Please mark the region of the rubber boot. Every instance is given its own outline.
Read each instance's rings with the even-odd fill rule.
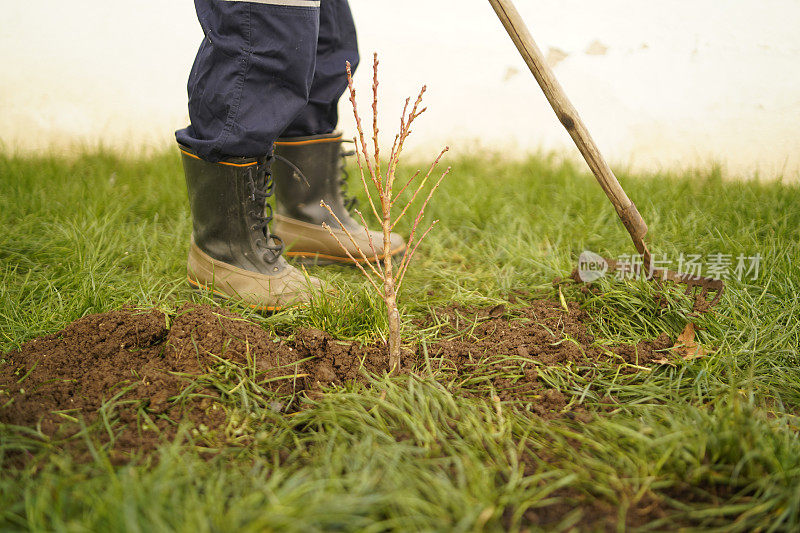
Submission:
[[[374,261],[375,256],[370,246],[370,239],[363,225],[353,219],[345,205],[342,188],[344,183],[342,137],[340,133],[335,133],[305,137],[281,138],[275,143],[275,156],[274,175],[277,200],[277,213],[275,217],[275,230],[281,234],[287,245],[286,256],[299,259],[303,263],[318,264],[364,262],[350,239],[334,217],[319,203],[324,200],[370,261]],[[400,235],[392,233],[390,241],[390,255],[394,256],[405,251],[405,241]],[[371,239],[378,252],[377,260],[385,259],[383,252],[383,233],[378,231],[369,231]],[[334,232],[339,241],[320,225],[325,222]],[[344,252],[339,242],[346,246],[353,259]],[[298,176],[294,166],[302,173],[302,177]],[[279,159],[285,159],[288,164]]]
[[[268,201],[274,189],[270,171],[271,156],[261,160],[249,158],[233,158],[217,163],[206,162],[184,146],[180,146],[192,215],[193,231],[187,265],[188,281],[195,288],[212,292],[219,297],[239,300],[251,307],[261,310],[274,311],[286,306],[307,302],[315,291],[320,291],[320,282],[287,263],[282,255],[283,243],[277,235],[270,233],[269,224],[272,218],[272,209]]]

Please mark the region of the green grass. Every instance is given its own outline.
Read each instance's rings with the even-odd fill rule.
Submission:
[[[38,456],[30,467],[0,472],[0,529],[80,531],[385,530],[465,531],[515,529],[546,507],[560,509],[555,529],[567,530],[578,522],[602,529],[606,522],[579,522],[597,508],[647,529],[796,530],[800,525],[800,445],[797,414],[800,403],[799,330],[800,189],[792,185],[725,180],[716,169],[678,175],[620,176],[650,226],[651,249],[658,255],[721,253],[763,257],[759,279],[731,280],[716,313],[696,318],[701,342],[715,349],[711,356],[652,371],[626,374],[610,363],[590,370],[567,366],[540,368],[542,379],[593,415],[587,423],[568,418],[546,421],[494,402],[480,391],[470,397],[435,373],[417,378],[375,378],[374,386],[337,388],[295,415],[273,413],[247,369],[226,368],[204,379],[233,394],[223,396],[232,416],[224,448],[213,450],[165,445],[157,455],[127,466],[113,466],[104,447],[92,445],[93,459],[78,462],[67,452],[49,451],[13,429],[0,427],[0,456],[22,446]],[[71,159],[0,155],[0,354],[86,315],[128,304],[175,309],[188,300],[202,300],[183,283],[185,254],[191,226],[178,154],[170,153],[126,160],[107,153],[91,153]],[[410,320],[453,301],[467,305],[502,304],[515,288],[557,297],[552,279],[569,273],[584,248],[615,258],[633,249],[602,192],[582,168],[545,155],[510,163],[497,154],[448,162],[454,169],[427,211],[441,221],[412,264],[401,296],[407,340],[430,339],[437,331],[417,331]],[[592,316],[599,343],[632,342],[664,332],[676,336],[692,311],[687,299],[671,292],[666,310],[656,303],[652,285],[606,280],[601,295],[586,295],[568,285],[560,285],[567,300],[577,300]],[[378,339],[386,329],[380,305],[353,268],[326,268],[313,272],[342,287],[338,297],[268,317],[231,307],[283,335],[300,326],[319,327],[342,339]],[[650,504],[663,512],[630,519]],[[202,438],[186,427],[185,439]]]

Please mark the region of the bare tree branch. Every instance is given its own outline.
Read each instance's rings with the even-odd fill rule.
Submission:
[[[448,167],[431,190],[430,191],[419,211],[412,226],[408,241],[408,247],[413,242],[415,233],[418,226],[424,215],[424,210],[434,193],[438,188],[443,179],[450,173],[450,167]],[[402,269],[410,260],[409,256],[406,254],[402,260],[399,268]]]
[[[351,66],[348,60],[346,64],[346,68],[348,80],[348,87],[350,95],[350,101],[352,105],[358,133],[359,133],[360,144],[368,171],[375,184],[380,194],[383,188],[379,181],[376,181],[376,175],[369,158],[368,152],[360,116],[357,111],[356,96],[356,91],[353,84]],[[356,148],[358,150],[359,143],[357,141]]]
[[[419,245],[433,228],[439,221],[438,219],[433,221],[427,230],[423,234],[419,239],[411,251],[406,253],[408,259],[398,270],[396,285],[396,289],[399,294],[399,292],[404,278],[411,260],[416,252]]]
[[[364,167],[361,161],[361,155],[356,148],[355,152],[360,172],[360,178],[365,191],[369,202],[375,217],[379,220],[381,218],[378,213],[364,175]],[[354,143],[356,143],[356,139],[354,137]]]
[[[378,142],[379,129],[378,124],[378,87],[379,83],[378,78],[378,67],[379,63],[377,53],[373,53],[373,101],[372,105],[373,115],[373,148],[376,173],[379,177],[381,173],[380,150]]]
[[[322,207],[326,208],[343,230],[364,261],[368,264],[373,272],[381,279],[382,275],[369,260],[355,240],[353,236],[328,205],[323,200],[319,203]],[[365,226],[365,230],[369,236],[368,231]],[[328,231],[332,233],[332,229]],[[341,245],[337,237],[337,241]]]
[[[378,254],[378,253],[373,241],[371,232],[368,229],[368,227],[364,217],[360,210],[356,209],[354,210],[359,216],[361,220],[363,226],[367,229],[366,233],[368,237],[370,247],[374,255],[375,263],[378,264],[380,260]]]
[[[397,224],[402,218],[426,183],[432,172],[438,164],[443,155],[449,150],[449,147],[445,147],[440,153],[439,155],[431,165],[426,175],[418,185],[410,200],[409,200],[396,219],[393,226]]]
[[[383,297],[383,293],[377,284],[372,278],[370,274],[366,271],[360,263],[356,260],[342,243],[327,223],[323,222],[322,227],[328,231],[332,237],[336,240],[339,245],[355,265],[357,266],[379,294]]]

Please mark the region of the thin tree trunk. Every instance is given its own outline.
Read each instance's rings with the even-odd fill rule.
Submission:
[[[397,298],[393,272],[393,267],[391,255],[391,231],[392,225],[390,209],[391,205],[391,189],[387,187],[388,198],[382,198],[384,217],[382,225],[384,241],[383,266],[384,280],[384,299],[387,306],[387,314],[389,330],[389,370],[391,374],[400,367],[400,317],[397,305]]]
[[[400,366],[400,317],[396,302],[396,296],[393,294],[386,297],[389,331],[389,363],[390,373],[396,371]]]

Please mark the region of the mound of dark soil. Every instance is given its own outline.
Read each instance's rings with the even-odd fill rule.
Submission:
[[[187,305],[170,318],[159,310],[125,309],[84,317],[56,333],[30,341],[19,350],[4,355],[5,364],[0,364],[0,423],[38,428],[44,436],[59,438],[75,433],[79,428],[75,422],[80,418],[91,424],[99,415],[118,419],[125,426],[115,437],[117,447],[134,450],[154,446],[163,437],[174,437],[178,419],[187,418],[213,432],[227,421],[225,411],[218,402],[219,391],[206,387],[192,390],[192,396],[179,397],[193,379],[229,362],[255,367],[264,386],[279,395],[296,393],[334,383],[339,384],[361,377],[360,366],[376,374],[389,368],[384,348],[337,341],[319,330],[299,330],[290,344],[272,335],[254,323],[226,310],[202,305]],[[112,399],[114,408],[105,408]]]
[[[169,389],[171,382],[178,382],[159,370],[168,367],[162,363],[162,345],[167,336],[166,317],[159,311],[140,312],[125,309],[85,317],[71,324],[62,331],[30,341],[19,350],[5,355],[6,365],[0,368],[0,387],[4,392],[3,401],[5,405],[0,411],[0,422],[32,426],[41,420],[45,433],[50,433],[54,422],[67,419],[76,413],[95,411],[100,407],[104,398],[110,398],[126,384],[134,383],[134,393],[139,397],[158,397],[160,391]]]
[[[385,346],[339,341],[318,330],[298,330],[289,338],[276,337],[254,323],[226,310],[204,305],[187,305],[171,317],[158,310],[125,309],[84,317],[59,332],[30,341],[19,350],[5,355],[6,364],[0,365],[0,423],[36,427],[46,436],[61,437],[77,429],[68,423],[83,417],[89,424],[99,416],[121,421],[124,428],[115,437],[117,446],[132,450],[153,445],[161,438],[174,436],[177,421],[187,417],[206,428],[204,435],[215,434],[224,440],[225,411],[219,403],[219,391],[208,385],[183,393],[196,377],[231,363],[254,366],[264,386],[279,395],[317,394],[322,386],[363,379],[363,371],[382,373],[389,369]],[[533,301],[523,308],[510,311],[501,306],[488,309],[445,308],[422,327],[439,326],[438,341],[404,354],[402,372],[431,371],[466,391],[491,392],[496,400],[521,402],[539,416],[562,416],[568,398],[539,381],[537,366],[568,364],[589,365],[610,355],[595,346],[587,328],[588,319],[576,304],[566,310],[555,301]],[[673,345],[665,335],[655,341],[613,348],[612,358],[642,366],[664,356],[658,352]],[[114,398],[114,409],[103,407]]]

